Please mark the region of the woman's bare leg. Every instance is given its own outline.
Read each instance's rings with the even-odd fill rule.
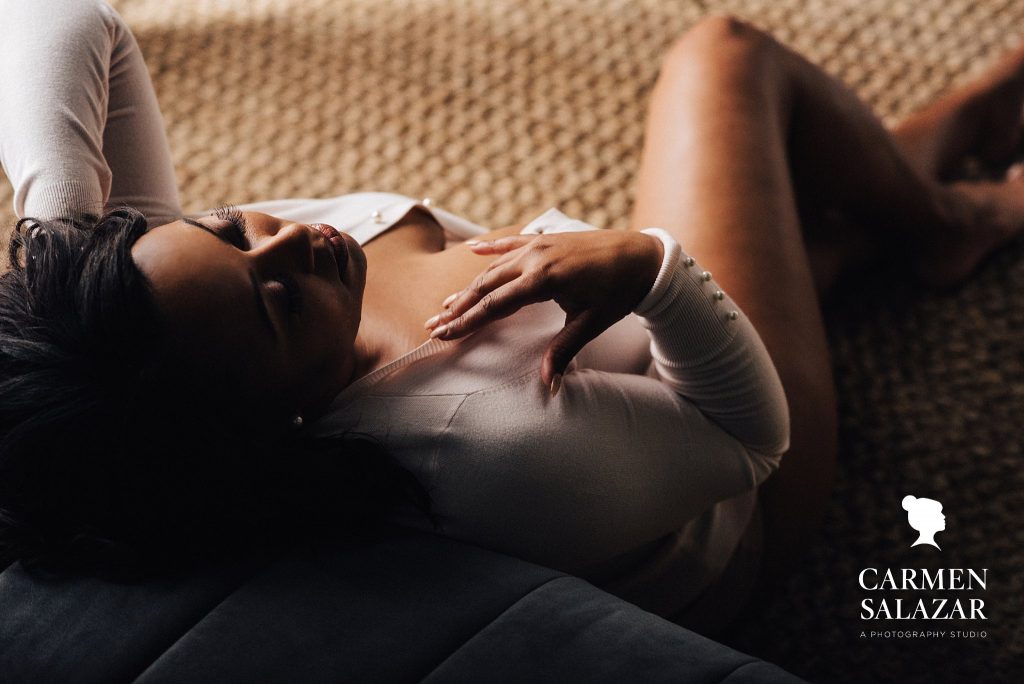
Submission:
[[[766,524],[765,576],[778,579],[817,526],[827,504],[836,465],[837,439],[836,398],[819,299],[841,272],[870,259],[915,258],[923,271],[959,258],[952,247],[964,243],[978,217],[974,199],[919,174],[871,111],[841,84],[761,32],[735,19],[717,17],[705,20],[685,35],[668,54],[651,101],[632,229],[655,225],[669,229],[735,298],[758,329],[780,373],[790,406],[792,443],[779,471],[761,488]],[[842,216],[846,231],[801,230],[801,217]]]
[[[977,79],[954,90],[913,114],[893,129],[894,138],[909,161],[923,175],[947,180],[964,171],[963,164],[967,158],[973,158],[981,164],[992,165],[1007,164],[1021,141],[1021,119],[1024,106],[1024,45],[998,60]]]

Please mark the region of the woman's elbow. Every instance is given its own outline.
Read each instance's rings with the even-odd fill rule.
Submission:
[[[755,478],[759,484],[778,468],[785,453],[790,449],[790,424],[788,411],[782,411],[783,415],[778,416],[767,425],[762,437],[755,442],[747,441],[744,446],[755,468]]]

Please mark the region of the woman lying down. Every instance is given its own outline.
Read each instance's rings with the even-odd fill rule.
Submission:
[[[969,156],[998,164],[1014,149],[1024,87],[1024,52],[1010,56],[983,77],[888,132],[846,88],[762,32],[730,18],[706,18],[668,51],[652,98],[631,229],[602,231],[551,209],[517,226],[489,230],[432,205],[390,193],[362,193],[326,199],[268,201],[186,217],[180,208],[168,146],[144,63],[129,29],[112,9],[99,1],[9,3],[0,48],[0,149],[20,219],[10,244],[10,270],[0,279],[0,547],[5,561],[92,568],[131,562],[155,563],[339,532],[365,534],[383,521],[443,534],[575,574],[659,614],[704,630],[722,626],[764,582],[779,577],[807,543],[827,500],[836,457],[836,403],[819,303],[839,277],[878,259],[899,260],[927,285],[953,285],[1022,227],[1024,199],[1017,169],[1000,181],[943,183]]]

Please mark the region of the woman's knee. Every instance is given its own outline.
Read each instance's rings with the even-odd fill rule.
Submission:
[[[675,40],[665,57],[667,61],[700,59],[749,58],[767,56],[778,44],[769,34],[746,22],[728,15],[717,15],[703,18]]]
[[[768,34],[752,25],[734,17],[721,15],[707,17],[699,21],[672,44],[663,59],[661,79],[697,78],[705,80],[721,77],[734,78],[739,77],[763,79],[770,77],[777,65],[782,46]]]

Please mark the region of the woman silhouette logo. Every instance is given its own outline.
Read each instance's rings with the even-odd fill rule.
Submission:
[[[946,530],[945,517],[942,511],[942,504],[936,500],[925,498],[917,498],[911,495],[906,495],[902,502],[902,506],[908,513],[908,522],[911,528],[920,533],[912,547],[921,544],[928,544],[940,549],[939,545],[934,541],[934,536],[937,532]]]

